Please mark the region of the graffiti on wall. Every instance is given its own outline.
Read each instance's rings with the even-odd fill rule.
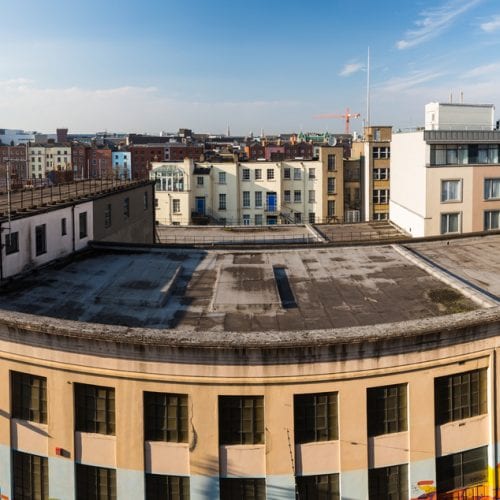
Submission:
[[[437,496],[436,495],[436,486],[434,480],[419,480],[416,484],[412,485],[412,495],[411,500],[436,500]]]

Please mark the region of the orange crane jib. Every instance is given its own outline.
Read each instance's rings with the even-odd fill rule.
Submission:
[[[314,116],[315,119],[327,119],[336,118],[345,120],[345,133],[350,135],[350,118],[360,118],[360,113],[351,113],[348,107],[345,112],[346,113],[340,114],[336,114],[332,113],[326,114],[322,114]]]

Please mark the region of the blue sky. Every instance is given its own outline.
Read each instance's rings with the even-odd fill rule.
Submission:
[[[496,0],[398,0],[342,2],[333,0],[300,1],[264,0],[191,0],[95,1],[25,0],[19,3],[0,1],[2,21],[2,48],[0,52],[0,127],[47,131],[66,125],[73,132],[104,130],[146,132],[173,131],[185,126],[200,132],[225,132],[228,123],[235,134],[320,130],[343,131],[343,120],[314,120],[318,113],[341,113],[347,108],[366,116],[366,48],[371,47],[371,123],[402,128],[422,126],[425,102],[459,100],[462,92],[466,103],[492,103],[500,107],[500,2]],[[353,130],[362,130],[363,119],[352,121]]]

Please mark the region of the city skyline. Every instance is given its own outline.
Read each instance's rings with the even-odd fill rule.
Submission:
[[[50,132],[60,125],[75,133],[105,130],[158,133],[188,127],[199,132],[225,133],[228,124],[234,134],[289,132],[303,130],[342,132],[344,120],[315,120],[312,116],[323,113],[343,113],[347,107],[363,116],[351,123],[352,130],[361,131],[366,112],[366,67],[368,46],[371,54],[371,123],[392,125],[397,129],[423,125],[423,105],[429,101],[460,102],[462,93],[465,103],[499,103],[500,56],[495,55],[500,44],[500,7],[492,0],[420,1],[410,5],[387,1],[382,6],[365,1],[337,6],[322,0],[311,7],[297,0],[286,3],[257,1],[250,6],[225,0],[209,3],[198,0],[186,4],[152,1],[141,4],[133,1],[98,3],[93,0],[75,6],[54,0],[49,7],[27,0],[21,13],[12,3],[3,7],[4,49],[0,55],[0,126]]]

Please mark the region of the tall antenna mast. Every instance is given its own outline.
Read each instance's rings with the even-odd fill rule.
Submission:
[[[366,127],[370,127],[370,47],[368,47],[367,60],[367,95],[366,99],[367,103],[366,118]]]

